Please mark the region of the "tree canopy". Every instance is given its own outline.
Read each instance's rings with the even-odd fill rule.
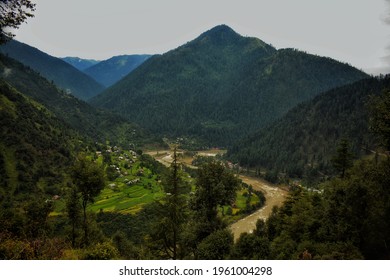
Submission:
[[[17,29],[24,22],[30,17],[35,16],[31,13],[35,11],[35,8],[36,4],[35,4],[28,0],[2,0],[0,3],[0,26],[1,30],[0,37],[0,44],[3,44],[15,36],[9,29]]]

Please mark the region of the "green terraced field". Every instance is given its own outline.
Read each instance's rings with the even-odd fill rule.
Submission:
[[[163,193],[159,187],[155,186],[151,189],[146,189],[141,183],[140,185],[126,186],[119,187],[119,190],[112,190],[106,187],[99,196],[96,201],[93,205],[89,207],[90,210],[98,212],[99,211],[115,211],[123,213],[134,213],[140,210],[142,207],[144,205],[157,200],[163,196]]]

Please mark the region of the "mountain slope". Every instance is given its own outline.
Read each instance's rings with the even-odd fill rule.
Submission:
[[[228,145],[238,138],[264,126],[281,116],[298,103],[307,100],[328,89],[368,77],[366,74],[354,68],[327,58],[320,57],[293,50],[278,50],[256,38],[242,37],[227,26],[220,25],[204,33],[194,40],[165,54],[151,58],[119,82],[91,100],[92,104],[113,110],[154,132],[169,136],[193,136],[205,140],[211,145]]]
[[[77,57],[65,57],[60,59],[66,62],[71,65],[77,69],[81,71],[83,71],[88,68],[100,62],[101,61],[90,59],[84,59]]]
[[[71,164],[70,155],[74,153],[77,143],[78,135],[60,120],[45,107],[22,94],[2,79],[0,79],[0,190],[0,201],[6,194],[11,196],[23,193],[29,193],[29,195],[39,192],[47,193],[54,192],[59,183],[63,183],[63,173],[65,168]]]
[[[350,142],[353,153],[357,156],[364,154],[364,150],[375,149],[375,139],[369,130],[367,102],[370,95],[380,94],[386,88],[390,88],[390,76],[383,79],[371,78],[338,88],[322,94],[309,101],[295,107],[282,118],[269,126],[236,143],[228,152],[227,158],[244,166],[255,167],[264,167],[268,169],[284,171],[293,176],[302,176],[306,169],[314,168],[324,172],[331,172],[330,158],[336,153],[336,148],[340,140],[345,138]]]
[[[105,142],[107,139],[115,143],[126,145],[130,143],[141,144],[145,141],[150,140],[151,136],[139,127],[118,116],[103,110],[97,109],[82,101],[70,95],[58,90],[56,86],[50,83],[34,71],[11,58],[0,55],[0,78],[4,79],[19,91],[24,94],[43,104],[59,118],[83,135],[96,141]]]
[[[102,61],[84,70],[84,72],[98,82],[106,87],[108,87],[114,84],[127,75],[147,60],[151,55],[122,55],[120,56],[116,56],[104,61]]]
[[[13,40],[4,45],[0,46],[0,53],[6,54],[8,56],[15,59],[37,71],[48,80],[53,82],[62,89],[81,99],[86,100],[96,95],[102,91],[105,88],[87,75],[76,69],[67,63],[58,58],[53,57],[41,51],[26,44]]]

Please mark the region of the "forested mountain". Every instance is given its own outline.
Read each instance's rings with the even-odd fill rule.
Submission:
[[[117,143],[128,145],[130,141],[135,144],[140,144],[150,140],[151,136],[138,126],[133,124],[119,116],[103,110],[97,109],[82,101],[58,89],[54,84],[50,83],[44,78],[34,71],[11,58],[0,55],[0,77],[4,79],[19,91],[24,94],[43,104],[57,116],[81,134],[94,140],[104,142],[107,140]]]
[[[7,196],[13,197],[23,195],[29,196],[39,193],[43,193],[55,195],[59,188],[59,184],[64,182],[63,172],[65,167],[70,165],[72,156],[79,142],[80,138],[77,133],[59,119],[45,107],[22,94],[2,79],[0,79],[0,185],[0,193],[1,201]]]
[[[378,95],[385,89],[390,87],[390,76],[383,78],[372,78],[359,81],[353,84],[331,90],[316,97],[312,100],[298,105],[278,121],[242,140],[235,144],[229,151],[227,157],[231,160],[244,166],[255,167],[263,167],[276,171],[284,171],[293,176],[303,176],[305,170],[314,169],[331,173],[331,158],[335,155],[337,145],[342,139],[346,139],[349,143],[351,151],[357,158],[370,150],[375,150],[377,144],[373,135],[369,130],[368,100],[371,95]]]
[[[65,57],[61,59],[71,65],[77,69],[81,71],[83,71],[88,68],[100,62],[100,61],[92,59],[84,59],[77,57]]]
[[[280,117],[298,103],[312,98],[321,92],[368,77],[366,74],[350,66],[331,59],[307,54],[293,49],[278,50],[256,38],[242,37],[227,26],[220,25],[204,33],[194,40],[163,55],[154,56],[116,84],[91,100],[92,104],[113,110],[143,126],[157,133],[170,136],[195,136],[206,141],[210,145],[226,145],[254,130],[261,128]]]
[[[53,81],[57,86],[69,93],[81,99],[86,100],[96,95],[102,91],[105,88],[90,77],[58,58],[49,55],[41,51],[26,44],[13,40],[4,45],[0,46],[0,52],[10,57],[15,59],[38,72],[49,81]]]
[[[114,84],[127,75],[147,60],[151,55],[122,55],[120,56],[115,56],[107,60],[102,61],[84,70],[84,74],[85,73],[104,86],[108,87]]]

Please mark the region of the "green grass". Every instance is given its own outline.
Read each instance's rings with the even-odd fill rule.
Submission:
[[[135,163],[127,164],[132,166],[125,169],[126,161],[118,159],[118,158],[128,151],[123,151],[122,155],[111,154],[112,165],[113,164],[120,168],[121,173],[123,174],[127,172],[128,175],[116,178],[114,181],[109,181],[106,187],[95,200],[93,204],[88,207],[88,210],[95,212],[104,211],[113,211],[123,213],[135,213],[141,210],[143,206],[159,199],[163,197],[164,194],[161,186],[157,179],[157,175],[152,173],[152,171],[144,167],[142,175],[137,174],[141,167],[139,159]],[[138,179],[140,181],[130,186],[125,183],[125,179],[130,180]],[[116,188],[110,188],[109,184],[116,184]],[[99,157],[97,162],[102,163],[102,157]]]
[[[96,200],[94,204],[89,207],[88,209],[96,212],[101,211],[114,211],[124,213],[133,213],[141,210],[143,205],[150,203],[162,197],[163,193],[160,188],[156,185],[150,189],[146,189],[141,180],[140,184],[135,185],[131,186],[121,186],[115,191],[109,188],[105,188]]]

